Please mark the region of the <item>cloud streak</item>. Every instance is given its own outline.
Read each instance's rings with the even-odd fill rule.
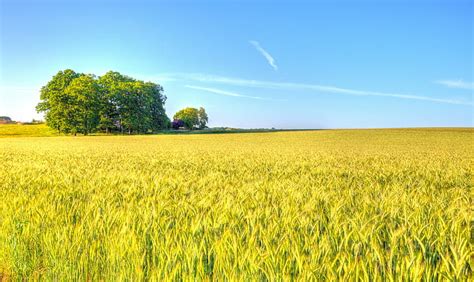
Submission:
[[[178,74],[181,79],[197,81],[207,83],[217,83],[238,86],[271,89],[305,90],[326,93],[330,93],[355,96],[366,96],[385,97],[403,99],[424,101],[440,103],[462,105],[473,105],[472,101],[467,101],[451,99],[435,98],[427,96],[407,94],[360,90],[344,88],[333,86],[314,84],[309,84],[286,82],[274,82],[268,81],[250,80],[202,74]]]
[[[214,88],[204,87],[197,86],[191,85],[185,85],[186,89],[187,88],[204,91],[219,95],[235,97],[246,98],[261,100],[274,100],[257,96],[250,96],[237,93]]]
[[[463,89],[474,90],[474,83],[472,82],[466,82],[462,80],[458,79],[460,80],[439,80],[434,82],[436,83],[451,88],[456,88]]]
[[[255,47],[257,51],[261,53],[267,61],[272,68],[276,71],[278,70],[278,68],[274,59],[266,50],[261,47],[258,41],[257,41],[252,40],[248,42]]]

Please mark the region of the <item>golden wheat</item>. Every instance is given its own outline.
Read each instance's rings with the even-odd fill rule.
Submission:
[[[472,219],[473,158],[473,129],[414,129],[410,130],[352,130],[206,135],[53,137],[45,138],[1,138],[0,146],[0,277],[13,280],[32,279],[61,280],[230,280],[390,280],[470,280],[473,272]]]

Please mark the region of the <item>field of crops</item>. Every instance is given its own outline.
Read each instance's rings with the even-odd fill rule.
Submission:
[[[160,281],[180,278],[184,280],[336,280],[434,280],[449,279],[468,280],[473,278],[472,204],[474,163],[474,129],[394,129],[390,130],[346,130],[198,135],[120,136],[0,138],[0,276],[7,279],[88,280],[94,281],[147,280]]]

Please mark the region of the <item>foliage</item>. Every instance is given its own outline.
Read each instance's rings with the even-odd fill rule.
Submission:
[[[88,134],[95,130],[99,123],[99,118],[100,104],[99,87],[93,76],[87,75],[81,75],[70,82],[65,91],[65,95],[69,97],[69,101],[67,107],[64,108],[63,111],[67,118],[64,120],[63,129],[67,132]]]
[[[163,94],[163,89],[160,85],[150,82],[145,82],[128,77],[116,72],[111,71],[99,78],[90,75],[78,74],[71,70],[66,70],[58,73],[41,91],[41,101],[36,108],[40,112],[45,112],[46,123],[60,132],[82,133],[87,134],[99,130],[109,133],[113,131],[133,133],[146,133],[169,128],[169,120],[165,113],[164,104],[167,98]]]
[[[181,110],[176,113],[175,114],[173,118],[175,120],[182,120],[184,124],[185,128],[192,129],[199,124],[199,113],[197,109],[195,108],[188,107]]]
[[[177,120],[181,120],[184,122],[184,126],[189,129],[194,129],[198,128],[201,129],[205,128],[208,121],[208,117],[206,111],[205,113],[205,109],[201,107],[199,110],[195,108],[189,107],[188,107],[179,111],[174,115],[174,119]]]
[[[204,108],[202,107],[200,107],[198,112],[199,120],[199,128],[202,129],[206,128],[206,126],[208,122],[208,116]]]
[[[40,97],[41,101],[36,108],[38,112],[44,112],[47,125],[61,132],[68,132],[72,126],[69,121],[68,112],[68,107],[73,103],[72,98],[66,92],[67,88],[72,81],[81,75],[69,69],[63,71],[59,71],[46,85],[41,88]]]
[[[77,138],[0,138],[0,159],[4,168],[0,173],[0,274],[13,280],[106,281],[113,280],[254,281],[358,281],[472,281],[473,269],[471,239],[473,167],[473,129],[416,129],[410,130],[341,130],[239,134],[81,137]]]

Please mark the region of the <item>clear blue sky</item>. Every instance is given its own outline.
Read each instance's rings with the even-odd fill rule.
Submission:
[[[167,97],[166,108],[169,117],[184,106],[204,106],[208,112],[211,126],[299,128],[345,128],[433,126],[473,126],[473,1],[450,0],[442,1],[274,1],[42,1],[0,0],[1,35],[0,114],[24,121],[40,117],[33,109],[39,99],[39,89],[59,70],[70,68],[76,71],[101,75],[110,70],[163,84]]]

